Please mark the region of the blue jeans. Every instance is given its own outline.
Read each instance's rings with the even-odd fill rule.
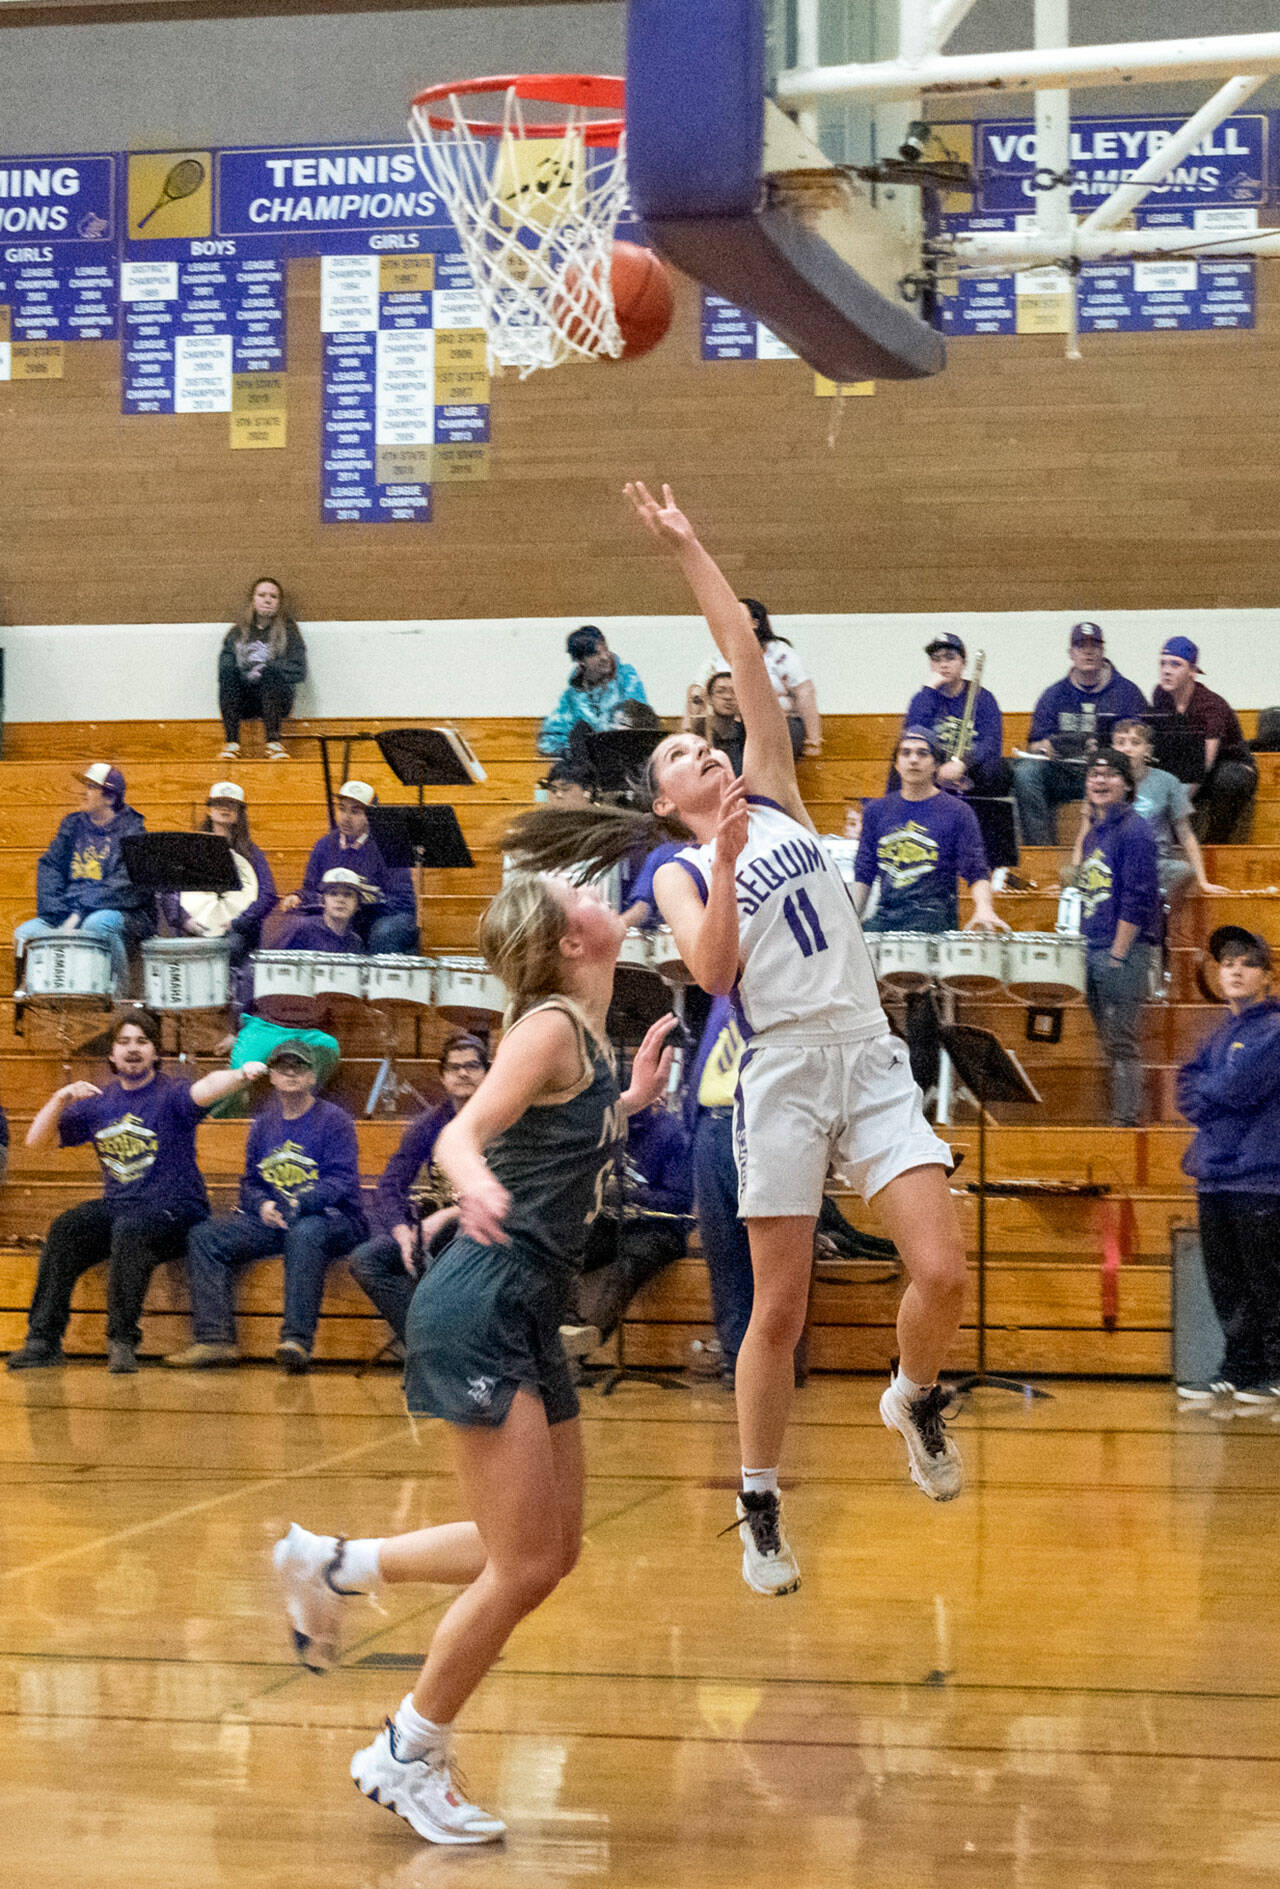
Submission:
[[[28,944],[38,939],[77,936],[91,937],[106,943],[110,950],[113,981],[117,989],[124,978],[127,967],[127,945],[131,932],[129,915],[104,907],[84,915],[73,933],[65,932],[62,928],[38,917],[20,923],[14,930],[15,946],[21,954]]]
[[[1141,1114],[1143,1090],[1140,1037],[1141,1009],[1149,994],[1151,976],[1158,946],[1135,940],[1122,964],[1112,963],[1108,947],[1090,946],[1087,953],[1087,1003],[1110,1067],[1112,1122],[1119,1126],[1138,1126]]]
[[[1083,797],[1085,768],[1081,765],[1046,758],[1037,760],[1015,760],[1013,764],[1013,790],[1018,809],[1022,843],[1031,846],[1052,846],[1056,844],[1056,809],[1061,805],[1080,801]]]
[[[367,930],[366,945],[370,954],[401,954],[416,955],[419,950],[419,935],[416,917],[410,913],[391,912],[373,919]]]
[[[193,1334],[198,1343],[235,1343],[235,1273],[253,1260],[284,1254],[285,1301],[281,1340],[294,1340],[310,1351],[320,1314],[327,1271],[334,1260],[349,1252],[359,1238],[359,1229],[340,1213],[300,1215],[284,1233],[238,1210],[231,1215],[205,1221],[188,1238],[188,1256]]]
[[[726,1366],[732,1371],[750,1319],[753,1301],[753,1277],[746,1224],[738,1217],[738,1175],[734,1156],[733,1109],[702,1109],[698,1110],[692,1146],[692,1158],[696,1211],[701,1244],[708,1268],[714,1322]]]

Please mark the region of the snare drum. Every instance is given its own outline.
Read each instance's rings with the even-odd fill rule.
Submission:
[[[672,986],[692,985],[695,980],[685,964],[675,944],[670,928],[664,925],[655,929],[651,934],[651,967],[663,981]]]
[[[449,955],[434,959],[434,1006],[443,1011],[502,1013],[506,1009],[507,995],[501,981],[490,973],[480,956]]]
[[[395,1002],[430,1007],[435,999],[435,962],[432,958],[405,954],[385,954],[370,958],[367,963],[365,989],[370,1004]]]
[[[1058,1005],[1080,1000],[1086,992],[1086,945],[1083,938],[1051,933],[1015,933],[1005,938],[1006,982],[1011,995],[1029,1004]]]
[[[904,994],[929,988],[933,981],[938,939],[936,934],[910,931],[884,931],[879,934],[878,980],[889,992]]]
[[[865,932],[861,935],[878,983],[879,979],[880,949],[880,942],[882,934],[874,932]]]
[[[361,998],[364,994],[368,959],[358,954],[291,950],[259,951],[253,958],[255,999],[266,996],[313,997],[323,993],[335,993]]]
[[[635,969],[652,971],[653,967],[652,934],[632,926],[627,932],[619,952],[618,963]]]
[[[229,941],[224,937],[206,938],[151,939],[141,946],[146,1003],[163,1012],[221,1008],[227,1004],[229,993]]]
[[[1002,989],[1005,981],[1005,952],[1003,935],[979,931],[958,931],[940,934],[937,939],[937,977],[942,986],[958,994],[974,996],[988,996]]]
[[[314,960],[312,971],[312,990],[315,995],[328,994],[342,995],[360,999],[365,995],[369,961],[365,956],[355,953],[314,952],[298,954]]]
[[[27,944],[24,956],[24,986],[30,998],[47,997],[61,1000],[110,998],[113,987],[110,949],[98,939],[68,934],[64,936],[36,939]]]

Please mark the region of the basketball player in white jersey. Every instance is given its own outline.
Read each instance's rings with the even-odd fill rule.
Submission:
[[[666,737],[647,767],[654,815],[682,823],[696,841],[656,872],[656,900],[692,975],[708,993],[733,993],[750,1041],[742,1061],[736,1120],[740,1211],[747,1222],[754,1278],[753,1309],[735,1377],[743,1467],[737,1506],[745,1581],[759,1593],[784,1595],[799,1585],[798,1566],[780,1525],[778,1465],[794,1390],[793,1354],[805,1322],[815,1222],[832,1159],[875,1209],[899,1251],[909,1280],[898,1316],[899,1366],[879,1404],[883,1421],[905,1437],[912,1479],[935,1501],[957,1496],[963,1480],[958,1451],[945,1433],[937,1374],[960,1321],[966,1278],[964,1250],[947,1182],[951,1154],[926,1123],[904,1046],[890,1036],[856,914],[834,864],[819,842],[798,791],[789,734],[746,612],[664,485],[660,503],[638,482],[625,489],[643,525],[679,565],[729,667],[746,731],[742,779],[735,782],[727,758],[691,732]]]

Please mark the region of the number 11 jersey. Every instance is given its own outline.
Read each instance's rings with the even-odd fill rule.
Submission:
[[[749,1033],[802,1043],[863,1040],[886,1034],[888,1025],[879,1001],[875,977],[852,901],[835,864],[813,832],[768,798],[749,795],[749,834],[735,870],[741,966],[733,1000]],[[715,853],[715,841],[682,849],[673,860],[688,872],[706,903]]]

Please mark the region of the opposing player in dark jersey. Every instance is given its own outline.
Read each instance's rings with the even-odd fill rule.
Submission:
[[[927,1126],[903,1045],[890,1038],[858,919],[836,867],[818,840],[799,793],[788,732],[747,614],[665,486],[661,503],[639,483],[626,489],[642,524],[679,565],[730,669],[746,732],[742,778],[735,781],[726,758],[689,731],[668,736],[652,751],[645,784],[652,815],[692,836],[694,842],[656,872],[656,902],[695,981],[712,994],[732,994],[748,1040],[741,1065],[735,1124],[739,1172],[739,1213],[747,1221],[754,1281],[752,1314],[734,1373],[743,1466],[737,1511],[745,1580],[757,1593],[786,1594],[799,1585],[799,1569],[781,1527],[777,1469],[794,1391],[794,1350],[806,1317],[815,1222],[832,1160],[875,1208],[902,1257],[909,1281],[898,1314],[899,1369],[880,1399],[881,1419],[904,1437],[912,1479],[934,1501],[957,1496],[964,1480],[959,1454],[945,1431],[937,1374],[960,1321],[966,1279],[964,1250],[946,1179],[951,1153]],[[616,816],[608,827],[594,808],[569,819],[559,837],[545,815],[525,815],[503,846],[527,862],[551,863],[556,842],[600,869],[646,835],[634,816]]]
[[[350,1772],[364,1795],[394,1810],[427,1840],[455,1845],[494,1841],[505,1832],[502,1822],[464,1799],[449,1759],[451,1724],[516,1627],[574,1566],[580,1547],[584,1482],[577,1397],[560,1338],[575,1273],[626,1118],[662,1092],[672,1058],[661,1047],[674,1017],[652,1026],[635,1057],[630,1088],[620,1096],[604,1028],[625,924],[590,888],[525,873],[508,878],[482,921],[481,949],[511,995],[502,1044],[480,1089],[440,1134],[434,1155],[455,1189],[461,1230],[419,1285],[409,1312],[405,1390],[411,1412],[444,1418],[451,1426],[462,1488],[473,1519],[385,1539],[347,1540],[291,1528],[274,1557],[300,1659],[320,1671],[336,1659],[342,1601],[384,1583],[428,1582],[464,1586],[438,1624],[419,1681],[370,1747],[356,1754]]]

